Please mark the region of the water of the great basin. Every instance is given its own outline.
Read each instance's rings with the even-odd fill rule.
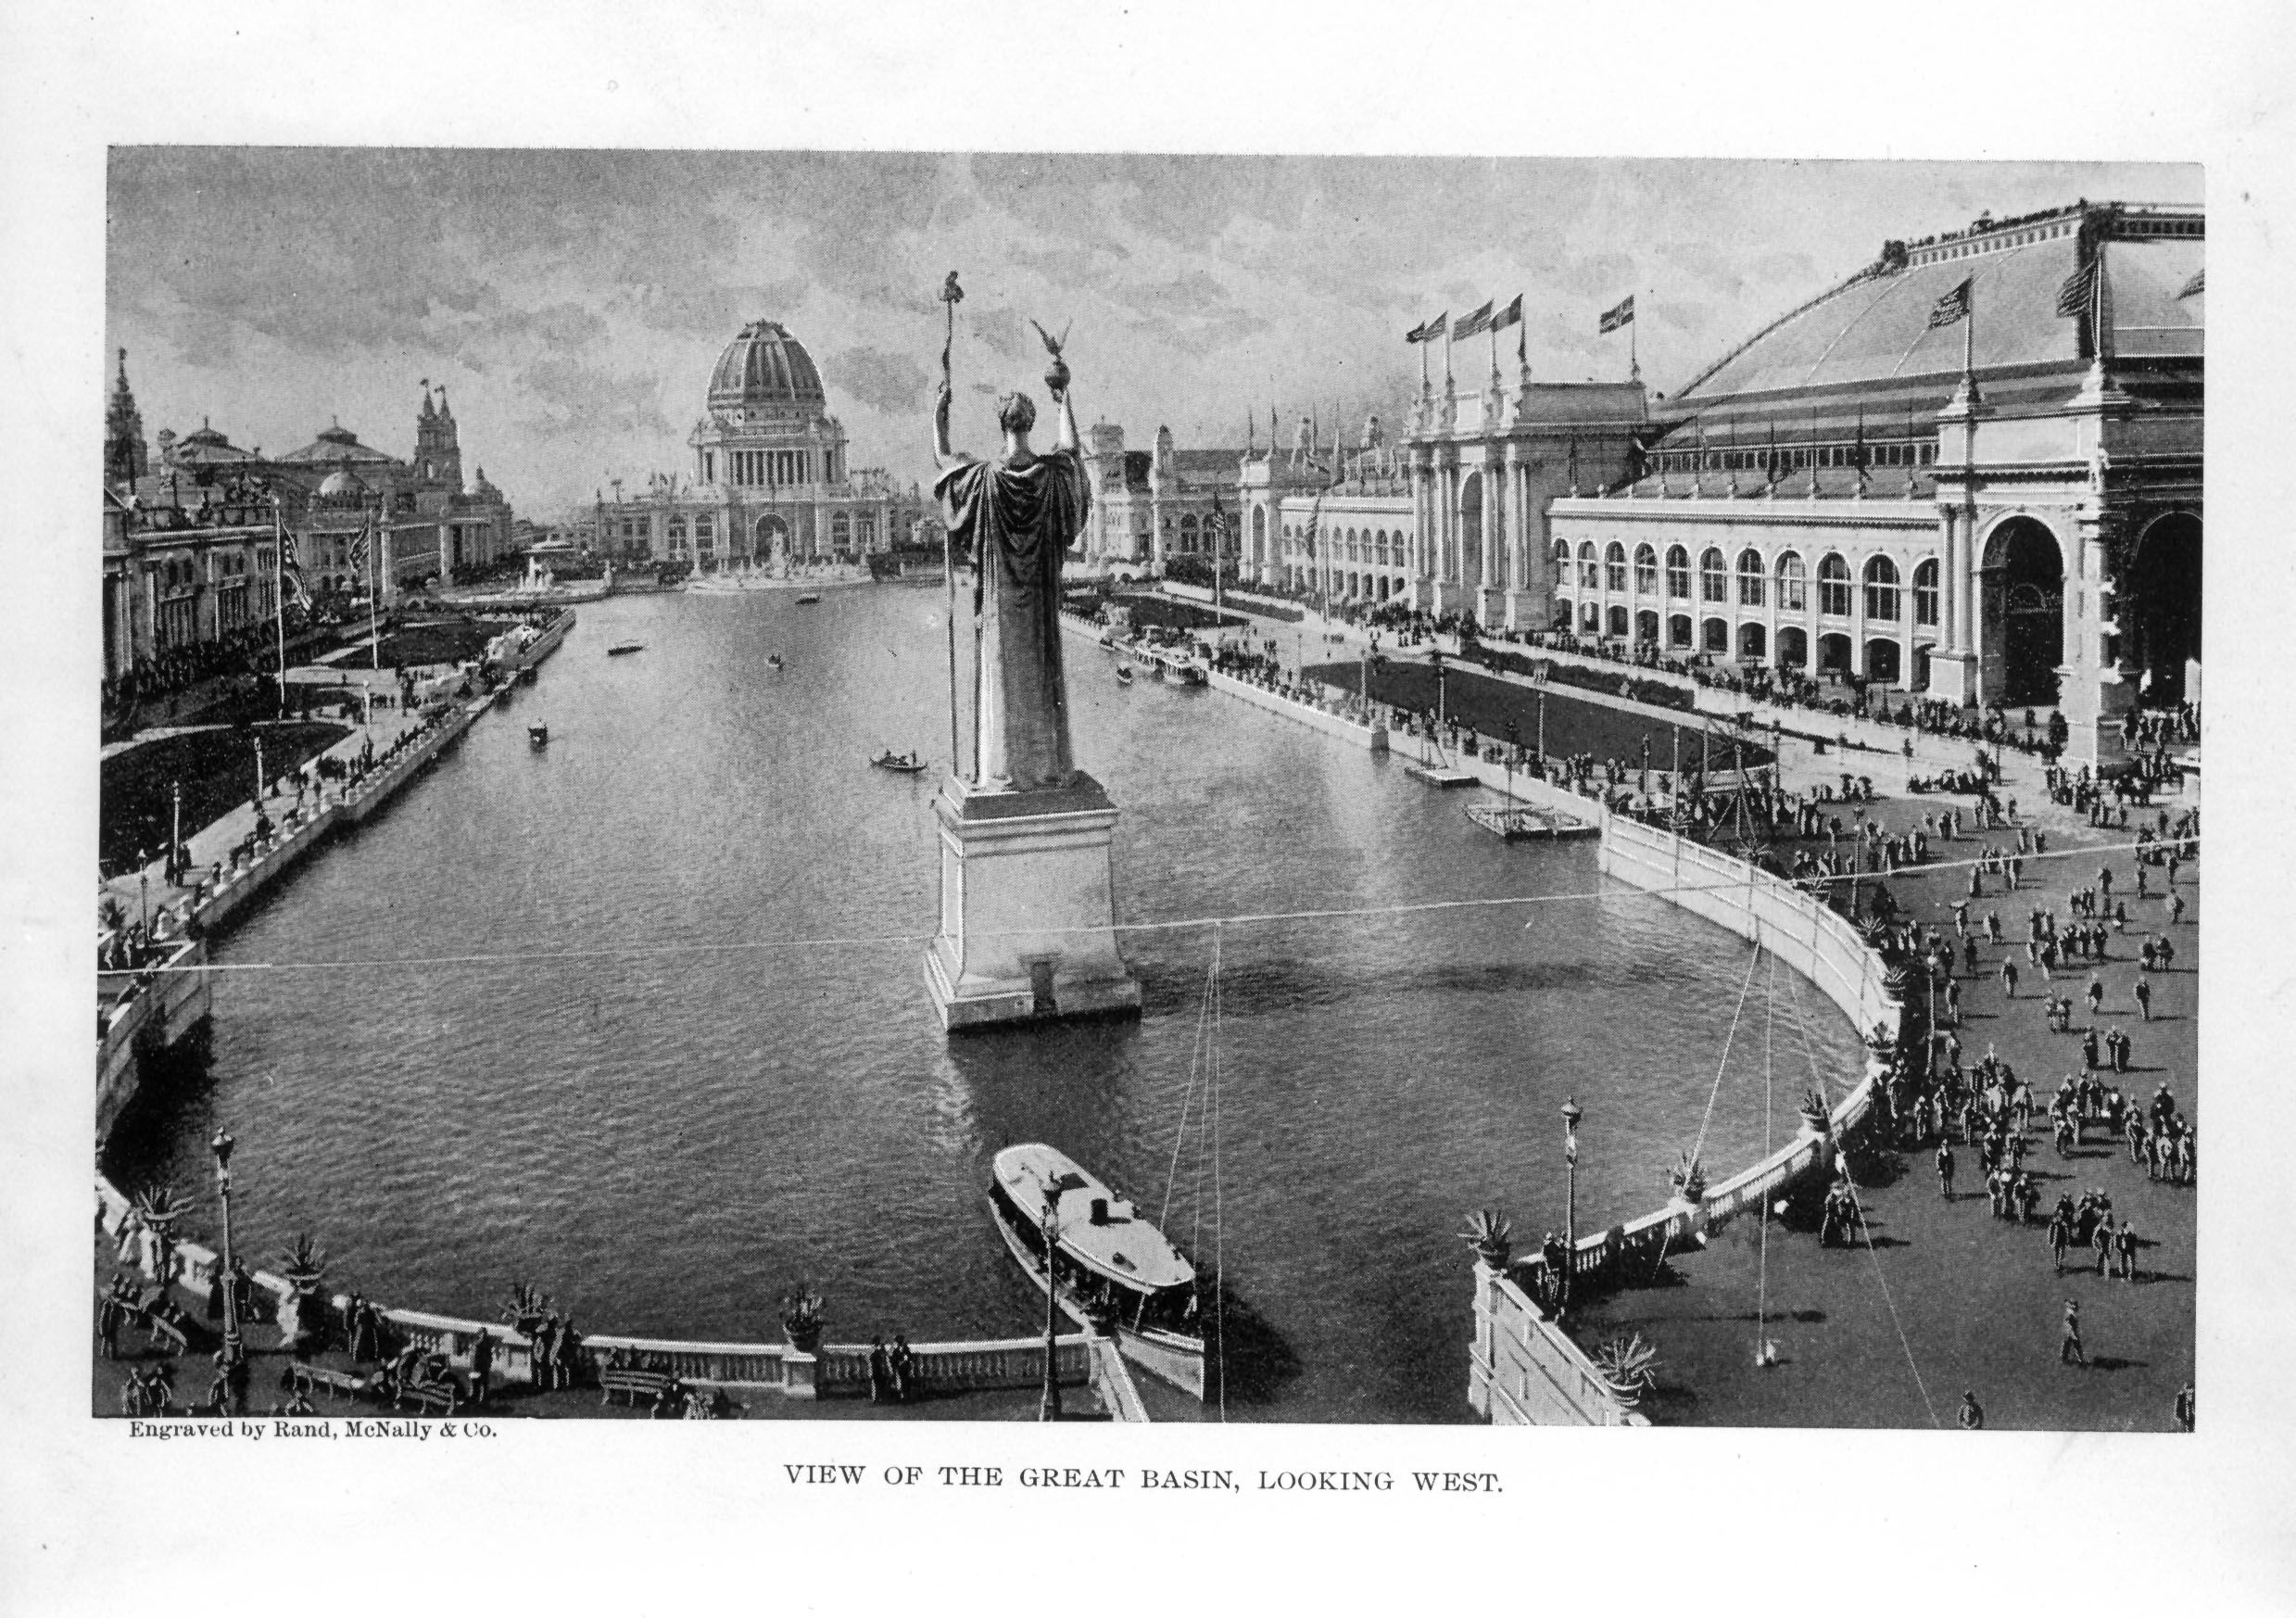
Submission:
[[[928,1006],[916,942],[850,942],[933,930],[940,858],[929,801],[950,749],[940,589],[834,588],[815,606],[782,593],[621,597],[592,606],[544,671],[365,828],[322,852],[221,942],[219,961],[284,967],[217,975],[211,1075],[154,1103],[112,1155],[127,1188],[166,1178],[216,1227],[204,1142],[222,1123],[238,1138],[234,1237],[260,1262],[306,1230],[332,1254],[331,1280],[394,1304],[492,1318],[513,1280],[538,1283],[589,1329],[701,1339],[776,1341],[776,1296],[805,1280],[824,1294],[832,1340],[1008,1338],[1036,1330],[1041,1307],[1000,1242],[983,1196],[991,1153],[1015,1141],[1050,1141],[1156,1213],[1163,1204],[1212,943],[1205,929],[1132,933],[1125,946],[1146,992],[1141,1020],[946,1038]],[[1749,953],[1722,931],[1620,889],[1610,900],[1228,928],[1223,946],[1219,1165],[1229,1289],[1272,1329],[1295,1368],[1230,1415],[1307,1421],[1465,1419],[1471,1259],[1457,1234],[1470,1208],[1503,1207],[1525,1246],[1563,1221],[1560,1105],[1584,1106],[1579,1217],[1591,1229],[1659,1206],[1665,1169],[1698,1134]],[[1077,752],[1123,810],[1114,852],[1119,916],[1129,921],[1597,891],[1593,844],[1506,846],[1394,765],[1217,693],[1116,684],[1104,652],[1066,639]],[[1758,977],[1716,1101],[1704,1155],[1719,1178],[1762,1150],[1764,995]],[[1191,1140],[1166,1228],[1212,1261],[1212,1182]],[[1810,1074],[1781,973],[1773,1040],[1780,1139]],[[1854,1070],[1855,1035],[1798,984],[1829,1080]],[[913,778],[867,766],[879,746],[922,749],[936,767]]]

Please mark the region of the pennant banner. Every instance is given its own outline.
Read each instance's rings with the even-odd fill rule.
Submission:
[[[1598,335],[1608,334],[1633,322],[1634,318],[1634,298],[1632,295],[1601,315],[1598,325]]]
[[[1497,311],[1489,321],[1487,329],[1495,333],[1519,323],[1522,319],[1522,295],[1518,294],[1508,305]]]

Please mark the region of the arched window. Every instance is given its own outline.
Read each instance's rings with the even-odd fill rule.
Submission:
[[[1799,613],[1808,611],[1806,565],[1797,552],[1787,551],[1780,556],[1777,564],[1778,602],[1782,612]]]
[[[1740,605],[1759,607],[1764,604],[1765,568],[1760,552],[1748,548],[1742,552],[1737,562],[1738,600]]]
[[[1582,589],[1599,589],[1599,582],[1596,552],[1591,542],[1583,542],[1578,548],[1579,582]]]
[[[1553,547],[1553,560],[1557,583],[1567,586],[1571,581],[1571,548],[1566,540],[1557,539]]]
[[[1873,619],[1894,622],[1899,617],[1899,576],[1894,563],[1886,556],[1876,556],[1869,560],[1864,571],[1866,616]]]
[[[1916,566],[1913,576],[1913,589],[1915,622],[1917,626],[1935,627],[1939,622],[1938,579],[1939,570],[1937,562],[1932,559],[1924,561]]]
[[[1612,592],[1623,594],[1627,588],[1626,566],[1626,553],[1621,542],[1613,541],[1607,546],[1604,556],[1605,571],[1605,588]]]
[[[1657,555],[1653,547],[1646,543],[1636,547],[1634,559],[1635,592],[1640,595],[1655,595],[1657,591]],[[1657,638],[1654,632],[1648,638]]]
[[[1598,636],[1601,631],[1601,609],[1596,602],[1586,601],[1581,605],[1581,632],[1590,636]]]
[[[1852,610],[1850,575],[1845,561],[1837,554],[1830,553],[1822,562],[1819,568],[1820,610],[1823,614],[1848,615]]]
[[[1706,602],[1720,603],[1727,600],[1727,574],[1722,554],[1719,550],[1709,549],[1703,553],[1700,562],[1700,599]]]
[[[1688,554],[1684,547],[1675,546],[1670,548],[1666,554],[1666,593],[1670,598],[1687,599],[1690,594],[1690,570]],[[1686,626],[1680,644],[1688,644],[1688,631]]]

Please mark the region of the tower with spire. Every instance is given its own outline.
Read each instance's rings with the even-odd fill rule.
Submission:
[[[458,426],[448,405],[444,386],[439,385],[435,405],[432,385],[424,378],[423,401],[417,420],[414,466],[419,481],[424,486],[460,492],[463,487]]]
[[[118,373],[107,409],[104,452],[105,480],[116,487],[129,489],[150,470],[142,420],[125,372],[126,348],[118,349]]]

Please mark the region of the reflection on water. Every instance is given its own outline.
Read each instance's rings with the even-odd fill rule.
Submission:
[[[1579,1196],[1589,1226],[1663,1201],[1662,1171],[1697,1131],[1746,958],[1737,942],[1641,897],[1225,929],[1217,1186],[1192,1146],[1169,1175],[1211,948],[1205,927],[1135,932],[1125,946],[1146,992],[1142,1019],[944,1038],[926,1000],[916,942],[935,922],[938,853],[928,803],[949,744],[939,591],[840,590],[804,609],[783,595],[623,598],[597,605],[509,714],[487,717],[401,803],[303,870],[219,947],[221,962],[279,966],[218,978],[212,1069],[162,1096],[117,1144],[112,1168],[129,1189],[158,1177],[208,1198],[202,1142],[223,1120],[242,1143],[234,1226],[261,1258],[309,1229],[335,1254],[335,1277],[397,1302],[486,1315],[515,1279],[544,1284],[596,1330],[770,1339],[777,1295],[805,1278],[826,1295],[832,1338],[1007,1336],[1032,1331],[1039,1310],[990,1222],[987,1160],[1007,1143],[1049,1140],[1153,1208],[1205,1267],[1217,1255],[1260,1368],[1230,1413],[1288,1420],[1461,1420],[1470,1262],[1456,1234],[1469,1207],[1505,1206],[1527,1245],[1561,1217],[1558,1106],[1572,1093],[1587,1109]],[[1396,767],[1211,693],[1116,686],[1101,653],[1069,643],[1078,752],[1125,811],[1115,853],[1120,917],[1140,920],[1599,890],[1589,844],[1502,846]],[[1708,1159],[1725,1171],[1762,1149],[1762,1048],[1752,1005],[1709,1131]],[[866,767],[877,746],[922,747],[936,771],[911,778]],[[1851,1070],[1856,1040],[1830,1013],[1815,1019],[1828,1072]],[[1808,1068],[1782,1027],[1780,1082],[1796,1094]],[[527,748],[525,723],[550,725],[547,752]],[[646,651],[608,661],[603,648],[626,638]]]

